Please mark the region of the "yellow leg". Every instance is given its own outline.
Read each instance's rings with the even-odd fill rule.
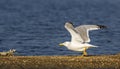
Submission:
[[[87,56],[87,51],[86,53],[87,48],[84,48],[84,50],[82,56]]]

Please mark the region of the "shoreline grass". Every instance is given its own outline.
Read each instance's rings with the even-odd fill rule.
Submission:
[[[119,69],[120,67],[120,54],[116,54],[118,55],[107,55],[91,56],[82,57],[80,56],[10,56],[12,57],[4,56],[2,57],[1,55],[0,60],[0,69]]]

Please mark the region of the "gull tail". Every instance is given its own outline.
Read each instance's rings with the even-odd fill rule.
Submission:
[[[98,47],[100,46],[96,46],[92,45],[91,47]]]
[[[98,46],[97,46],[89,44],[85,44],[86,47],[100,47]]]

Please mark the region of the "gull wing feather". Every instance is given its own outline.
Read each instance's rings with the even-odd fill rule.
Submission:
[[[80,35],[84,42],[90,42],[89,33],[89,31],[93,30],[97,30],[101,28],[106,28],[106,26],[100,25],[81,25],[75,28],[76,32]]]
[[[71,37],[71,42],[77,42],[75,41],[80,42],[81,42],[82,44],[83,40],[79,34],[77,32],[73,26],[72,23],[67,22],[65,25],[65,27],[69,32],[72,38]]]

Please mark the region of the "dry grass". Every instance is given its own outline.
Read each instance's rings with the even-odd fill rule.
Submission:
[[[94,56],[89,56],[85,57],[77,56],[20,56],[4,57],[0,57],[0,69],[119,69],[120,67],[120,54],[116,55],[110,55]]]

